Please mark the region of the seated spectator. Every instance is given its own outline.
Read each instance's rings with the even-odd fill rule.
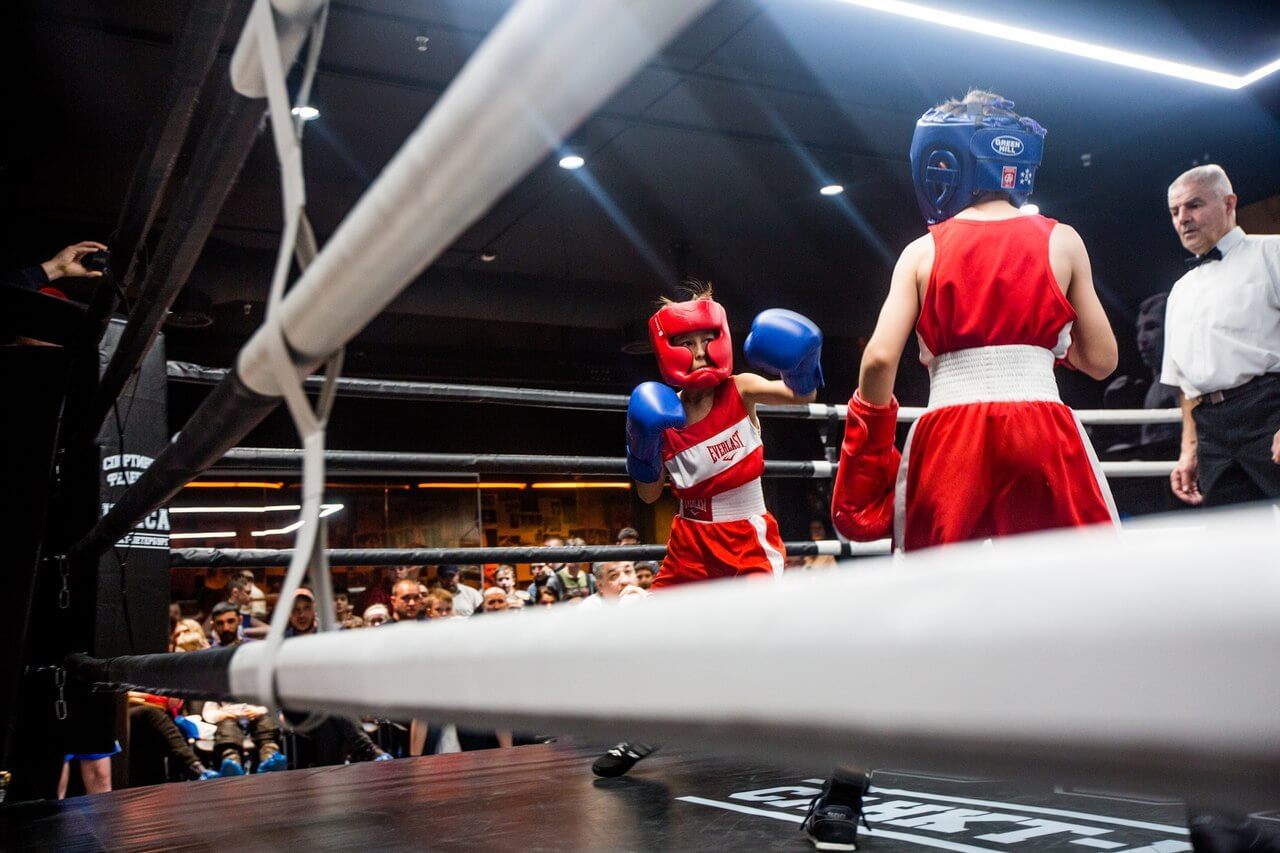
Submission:
[[[263,619],[257,619],[252,614],[252,590],[254,586],[252,579],[240,573],[228,579],[225,589],[225,601],[234,606],[241,616],[240,629],[243,637],[249,639],[265,639],[270,625]]]
[[[229,601],[223,601],[214,606],[211,616],[213,627],[212,644],[216,646],[226,646],[235,645],[248,638],[242,632],[240,611],[237,606]]]
[[[347,618],[354,614],[354,609],[349,592],[345,587],[335,586],[333,593],[334,601],[334,609],[335,621],[340,624]]]
[[[568,563],[556,573],[563,599],[568,600],[585,598],[596,593],[596,584],[592,573],[583,569],[585,564],[577,563]],[[584,547],[586,543],[582,539],[574,538],[565,543],[570,547]]]
[[[176,625],[171,636],[170,651],[189,651],[210,648],[210,643],[208,637],[202,629],[199,622],[193,619],[182,619]]]
[[[419,582],[415,579],[403,579],[396,582],[393,588],[391,601],[392,605],[392,619],[396,622],[411,622],[423,619],[423,596],[420,590]]]
[[[130,785],[135,786],[163,783],[169,780],[164,768],[164,759],[169,761],[169,772],[180,769],[185,779],[202,780],[219,777],[219,773],[204,766],[188,742],[188,735],[183,732],[175,718],[183,704],[182,700],[157,696],[145,693],[130,691],[128,695]],[[184,719],[184,724],[193,725]]]
[[[372,604],[365,610],[362,617],[365,627],[376,627],[387,623],[391,621],[390,612],[385,604]]]
[[[453,594],[442,588],[431,589],[428,595],[429,618],[448,618],[454,616],[453,605]]]
[[[548,585],[546,585],[538,588],[538,597],[536,603],[537,606],[548,606],[560,603],[560,598],[556,589]]]
[[[455,616],[469,616],[476,612],[482,605],[482,594],[474,588],[459,582],[458,576],[460,569],[455,565],[440,565],[438,575],[442,588],[450,592],[453,596],[452,609]]]
[[[640,538],[638,532],[633,527],[624,527],[618,533],[615,540],[617,545],[624,546],[636,545],[640,544]]]
[[[349,763],[392,760],[392,756],[375,744],[359,723],[346,716],[327,716],[314,727],[299,735],[299,755],[294,756],[299,760],[299,766],[334,766]]]
[[[258,758],[257,774],[288,769],[287,757],[281,750],[281,731],[273,713],[265,707],[242,703],[228,703],[206,702],[202,712],[204,720],[215,725],[214,756],[220,761],[219,774],[224,777],[242,776],[245,772],[242,762],[241,753],[246,734],[252,742]]]
[[[593,564],[593,573],[598,585],[598,592],[582,601],[582,606],[594,607],[623,600],[633,601],[648,596],[649,592],[638,586],[634,563],[630,561],[613,561]]]
[[[538,590],[545,586],[550,585],[555,589],[558,600],[563,600],[565,596],[557,574],[565,564],[561,562],[536,562],[531,564],[533,579],[526,591],[531,601],[538,599]],[[552,548],[563,548],[565,544],[564,540],[558,537],[547,537],[543,543],[543,547]]]
[[[835,557],[829,554],[804,557],[802,566],[807,569],[823,569],[834,568],[837,564]],[[810,538],[814,541],[822,541],[831,539],[826,522],[816,517],[810,523]]]
[[[285,628],[284,634],[286,638],[302,635],[315,633],[319,630],[316,616],[314,595],[309,588],[299,587],[295,595],[291,610],[289,621]]]
[[[268,613],[265,592],[257,585],[253,570],[245,569],[239,573],[249,580],[250,605],[247,612],[253,617],[255,621],[266,622]]]
[[[509,565],[500,565],[494,572],[494,585],[502,589],[506,594],[509,608],[521,608],[529,601],[526,593],[515,588],[515,568]]]
[[[482,612],[487,613],[506,611],[508,608],[507,594],[501,587],[491,587],[483,593]]]
[[[650,561],[643,561],[634,563],[637,582],[637,585],[646,590],[650,588],[657,573],[657,563]]]

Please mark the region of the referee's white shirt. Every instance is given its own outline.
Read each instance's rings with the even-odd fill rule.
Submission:
[[[1175,283],[1167,302],[1161,383],[1180,388],[1190,398],[1233,388],[1265,373],[1280,372],[1280,235],[1247,235],[1238,226],[1223,236],[1217,245],[1223,260],[1206,262],[1188,271]]]

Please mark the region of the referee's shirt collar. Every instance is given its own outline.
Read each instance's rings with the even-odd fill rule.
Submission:
[[[1215,248],[1225,257],[1230,251],[1244,240],[1245,234],[1241,227],[1236,226],[1225,234],[1218,242]]]

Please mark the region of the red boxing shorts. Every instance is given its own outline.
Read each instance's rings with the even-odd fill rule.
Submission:
[[[674,519],[666,556],[652,586],[653,590],[692,582],[744,576],[774,577],[782,574],[785,561],[785,551],[774,516],[767,512],[732,521],[698,522],[678,516]]]
[[[1095,456],[1072,410],[1060,402],[986,402],[952,405],[925,413],[911,431],[903,460],[906,469],[905,494],[900,473],[898,500],[905,498],[905,519],[899,513],[898,544],[907,551],[943,544],[1058,528],[1115,522],[1108,492]]]

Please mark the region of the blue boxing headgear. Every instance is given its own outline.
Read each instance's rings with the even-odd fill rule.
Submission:
[[[1012,113],[1013,102],[999,98],[966,104],[967,112],[954,115],[941,108],[929,109],[917,122],[910,150],[913,183],[920,208],[928,223],[935,224],[951,217],[973,203],[980,194],[993,191],[1007,193],[1015,205],[1021,206],[1032,193],[1036,170],[1042,160],[1045,131],[1035,120],[1015,115],[983,115],[987,106]]]

